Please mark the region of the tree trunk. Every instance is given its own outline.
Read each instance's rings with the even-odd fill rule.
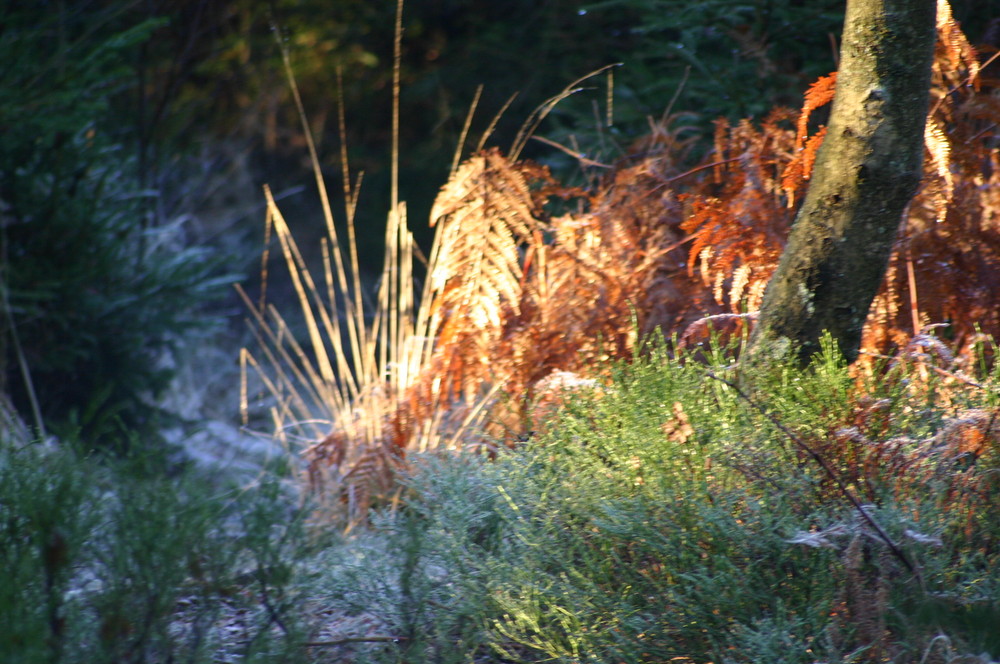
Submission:
[[[868,310],[883,278],[901,218],[921,179],[926,115],[928,111],[930,80],[935,40],[936,0],[848,0],[842,41],[840,65],[827,135],[819,151],[809,187],[776,272],[766,288],[758,323],[743,357],[745,367],[789,356],[804,366],[819,349],[819,341],[824,330],[829,332],[848,361],[856,359]]]

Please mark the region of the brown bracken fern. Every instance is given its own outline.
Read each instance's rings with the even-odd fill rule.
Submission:
[[[386,264],[375,312],[364,313],[362,294],[332,233],[323,279],[313,283],[273,202],[268,207],[289,269],[295,277],[312,349],[300,347],[274,309],[255,309],[267,363],[277,367],[264,377],[277,398],[272,417],[276,425],[322,420],[305,434],[310,475],[356,522],[373,502],[393,499],[394,476],[409,454],[433,449],[486,449],[513,443],[539,425],[530,408],[540,400],[552,405],[554,385],[600,386],[602,360],[632,358],[642,337],[656,330],[679,335],[682,345],[694,346],[722,325],[746,330],[778,261],[826,130],[817,120],[834,95],[837,77],[831,73],[809,88],[801,110],[773,109],[760,123],[717,121],[713,151],[694,167],[684,166],[694,135],[673,116],[651,123],[652,133],[586,191],[560,185],[544,167],[491,150],[478,151],[457,167],[435,202],[431,222],[437,229],[421,294],[415,293],[414,248],[402,203],[390,212]],[[931,324],[946,323],[959,358],[986,334],[1000,333],[1000,147],[997,142],[1000,104],[979,79],[979,60],[941,0],[923,182],[905,217],[884,284],[871,308],[863,343],[869,357],[910,352],[912,339],[923,349],[937,344]],[[863,450],[880,411],[873,405],[828,438],[840,451]],[[859,451],[851,472],[860,487],[881,466]],[[885,449],[884,467],[902,469],[915,462]],[[553,199],[562,199],[561,213],[551,213]],[[315,403],[327,406],[318,419]]]
[[[872,307],[862,346],[871,354],[904,347],[909,337],[931,323],[949,322],[949,331],[960,349],[976,337],[978,327],[995,333],[1000,323],[1000,291],[993,287],[1000,274],[1000,174],[995,130],[1000,120],[1000,103],[979,85],[979,58],[953,19],[946,1],[939,2],[938,30],[939,36],[933,68],[931,109],[925,133],[926,155],[923,182],[905,217],[885,282]],[[717,301],[736,313],[742,307],[753,310],[781,252],[791,218],[808,181],[826,129],[820,125],[810,135],[810,122],[816,111],[832,101],[837,79],[835,74],[821,78],[810,87],[796,119],[794,140],[776,118],[788,119],[775,110],[758,130],[742,124],[716,133],[716,157],[741,156],[740,168],[717,167],[714,188],[701,187],[688,194],[693,213],[684,222],[685,229],[696,235],[689,257]],[[769,168],[779,170],[777,193]],[[781,197],[787,212],[778,210]]]

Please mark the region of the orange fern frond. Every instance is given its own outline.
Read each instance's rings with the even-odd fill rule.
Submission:
[[[948,206],[951,202],[954,194],[955,182],[951,169],[951,147],[947,136],[943,127],[934,117],[927,119],[925,126],[925,146],[928,156],[926,167],[941,183],[940,191],[933,195],[931,202],[933,206],[936,221],[943,220]]]
[[[809,86],[805,94],[804,101],[797,123],[796,146],[800,149],[804,146],[808,133],[808,124],[813,111],[832,102],[834,98],[836,89],[837,71],[826,76],[822,76]]]
[[[953,16],[949,2],[945,0],[938,0],[937,7],[937,25],[938,39],[936,48],[938,59],[943,59],[947,62],[949,71],[954,72],[948,81],[954,85],[959,77],[965,77],[978,91],[978,77],[980,66],[976,51],[971,45]]]
[[[787,207],[794,207],[797,193],[803,188],[810,177],[817,153],[826,135],[826,126],[821,126],[813,136],[808,134],[810,118],[815,110],[832,102],[836,91],[837,71],[816,80],[805,92],[803,105],[797,117],[794,154],[788,163],[781,177],[781,189],[787,197]]]
[[[782,188],[787,198],[787,207],[791,208],[795,205],[796,195],[810,179],[818,151],[826,135],[827,127],[823,125],[814,135],[807,138],[803,147],[797,151],[795,155],[786,167],[782,177]]]
[[[791,220],[791,213],[783,203],[781,174],[785,171],[794,148],[795,132],[782,126],[795,116],[790,110],[778,109],[770,114],[759,129],[745,119],[733,127],[720,123],[716,136],[715,172],[718,185],[711,188],[712,195],[701,193],[696,185],[693,192],[682,195],[688,212],[680,226],[691,238],[686,269],[689,276],[694,277],[696,270],[700,273],[700,280],[717,304],[726,304],[735,312],[758,307],[766,283],[777,264]]]

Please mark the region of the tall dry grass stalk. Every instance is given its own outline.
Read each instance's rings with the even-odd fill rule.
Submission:
[[[245,425],[249,417],[249,384],[254,377],[272,401],[269,410],[272,429],[293,452],[306,454],[310,484],[344,502],[350,526],[364,516],[373,500],[393,498],[395,472],[407,453],[459,447],[463,432],[477,425],[495,389],[472,400],[456,419],[444,397],[421,405],[420,411],[433,413],[404,437],[394,416],[431,357],[441,316],[430,311],[440,279],[426,278],[420,288],[415,264],[421,255],[408,225],[405,202],[398,200],[399,80],[403,0],[398,0],[395,26],[393,96],[392,191],[385,234],[385,255],[374,303],[362,284],[355,228],[356,205],[361,176],[353,183],[347,157],[342,94],[338,94],[347,242],[340,241],[319,159],[285,46],[279,37],[286,72],[303,126],[326,225],[326,236],[322,241],[322,275],[315,278],[270,190],[266,186],[266,238],[275,237],[297,297],[298,311],[307,341],[297,338],[284,314],[263,299],[255,304],[241,288],[240,293],[252,316],[248,322],[257,342],[257,353],[241,348],[241,409]],[[437,275],[442,233],[437,235],[426,266],[427,275]],[[265,240],[263,275],[267,279],[268,244]]]

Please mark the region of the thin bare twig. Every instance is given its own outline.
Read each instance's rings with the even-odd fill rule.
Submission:
[[[556,148],[576,159],[584,166],[590,166],[604,168],[612,168],[612,166],[590,159],[580,152],[574,150],[562,145],[557,142],[541,136],[532,136],[531,138]]]
[[[833,480],[841,492],[849,501],[860,515],[873,529],[896,557],[903,563],[906,568],[922,582],[922,578],[918,569],[865,508],[861,502],[843,482],[839,476],[822,455],[815,450],[800,437],[792,431],[773,414],[743,391],[738,385],[727,379],[718,376],[710,371],[705,371],[707,376],[728,386],[734,390],[736,394],[775,425],[785,436],[817,462],[828,476]]]

